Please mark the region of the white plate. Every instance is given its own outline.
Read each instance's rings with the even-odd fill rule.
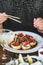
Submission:
[[[42,48],[43,42],[43,38],[39,35],[35,33],[31,32],[23,31],[17,31],[13,32],[13,34],[17,33],[15,34],[22,33],[25,35],[26,34],[33,36],[36,41],[38,42],[37,46],[31,49],[27,50],[16,50],[12,48],[7,45],[5,45],[5,49],[11,52],[18,53],[29,53],[36,52],[41,46]]]

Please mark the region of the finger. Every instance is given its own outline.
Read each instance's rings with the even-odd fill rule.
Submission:
[[[41,20],[36,24],[40,27],[41,26],[43,26],[43,19]]]
[[[3,11],[3,16],[6,17],[8,17],[8,15],[4,12]]]
[[[35,22],[37,19],[35,17],[33,21]]]
[[[37,22],[38,21],[42,20],[42,18],[37,18]]]
[[[34,22],[34,26],[37,27],[40,25],[41,25],[41,24],[43,20],[42,18],[36,18],[38,19]]]
[[[36,19],[35,24],[37,24],[43,19],[41,18],[37,18],[37,21]]]
[[[38,28],[38,26],[36,25],[33,26],[36,28]]]
[[[7,20],[7,17],[2,16],[0,19],[0,22],[1,24]]]
[[[43,26],[41,26],[40,25],[39,30],[43,30]]]
[[[38,26],[36,20],[33,25],[34,25],[35,28],[39,27]]]

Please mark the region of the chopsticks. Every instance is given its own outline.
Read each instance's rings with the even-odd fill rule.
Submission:
[[[15,16],[9,15],[7,16],[10,17],[17,19],[21,19],[20,18]]]
[[[21,23],[20,18],[15,16],[9,15],[8,14],[8,18],[13,20],[19,23]]]

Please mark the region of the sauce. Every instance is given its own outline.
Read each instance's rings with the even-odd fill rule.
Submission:
[[[39,53],[43,55],[43,51],[42,51]]]

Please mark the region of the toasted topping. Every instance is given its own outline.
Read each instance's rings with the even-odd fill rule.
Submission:
[[[12,45],[17,46],[20,44],[17,42],[16,42]]]
[[[22,37],[24,35],[21,33],[19,33],[18,36]]]
[[[26,41],[24,45],[25,46],[26,46],[31,43],[28,41]]]
[[[24,37],[19,38],[19,42],[27,41],[25,40],[27,39],[23,36]]]

